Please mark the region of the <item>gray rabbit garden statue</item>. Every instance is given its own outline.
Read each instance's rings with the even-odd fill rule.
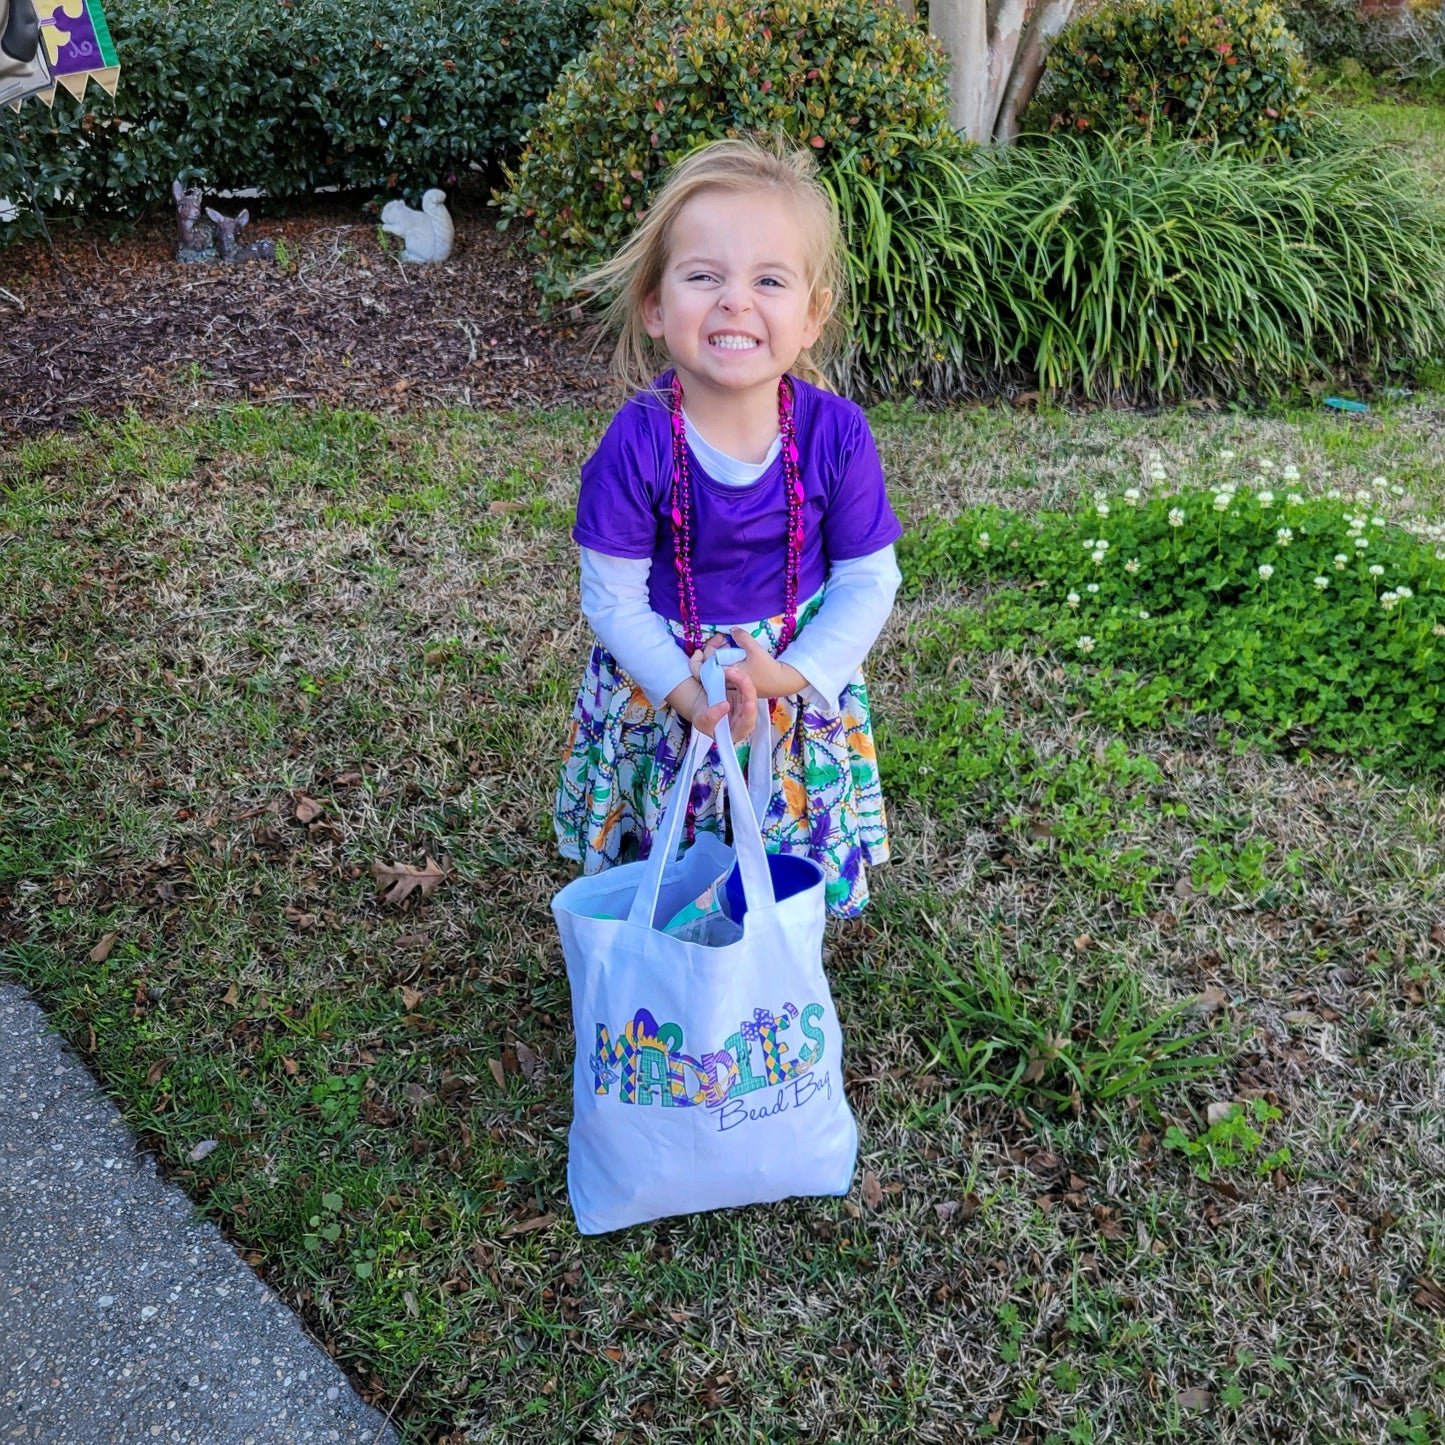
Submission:
[[[391,201],[384,206],[381,213],[382,231],[403,238],[402,260],[421,263],[443,262],[450,254],[454,236],[453,222],[444,204],[446,192],[433,188],[424,193],[420,212],[399,201]]]

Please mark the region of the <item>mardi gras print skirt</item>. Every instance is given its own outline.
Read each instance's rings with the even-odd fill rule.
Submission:
[[[868,902],[867,867],[887,862],[889,846],[866,687],[861,673],[854,673],[833,715],[808,702],[806,695],[771,700],[774,789],[762,830],[769,850],[806,854],[825,870],[827,911],[835,916],[856,916]],[[576,699],[553,815],[561,855],[581,863],[586,875],[648,854],[689,741],[691,725],[671,708],[655,709],[607,650],[596,643]],[[715,749],[695,776],[691,799],[693,828],[720,832],[726,786]],[[753,635],[776,656],[784,620],[778,616],[748,627]],[[816,610],[820,596],[800,612],[801,627]],[[749,749],[745,744],[737,750],[745,765]]]

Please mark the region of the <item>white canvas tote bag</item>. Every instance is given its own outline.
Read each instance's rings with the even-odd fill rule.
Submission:
[[[568,1166],[569,1193],[580,1233],[595,1234],[670,1215],[811,1195],[846,1194],[854,1171],[858,1133],[843,1090],[842,1039],[822,963],[824,884],[821,868],[807,857],[766,853],[757,821],[772,785],[767,734],[752,748],[753,800],[724,719],[716,739],[727,785],[733,849],[707,834],[677,858],[693,775],[706,757],[710,739],[695,733],[648,859],[577,879],[552,899],[568,973],[577,1049]],[[676,937],[662,928],[723,874],[723,909]],[[722,666],[710,660],[703,678],[713,702],[723,697]]]

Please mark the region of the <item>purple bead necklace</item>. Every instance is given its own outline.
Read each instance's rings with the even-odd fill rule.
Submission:
[[[689,655],[702,648],[703,640],[692,567],[692,501],[681,382],[674,376],[672,391],[673,466],[670,503],[680,607],[684,629],[684,645]],[[778,389],[778,421],[784,467],[784,483],[787,508],[787,547],[785,573],[785,607],[779,653],[785,650],[796,634],[798,594],[803,537],[803,492],[794,420],[792,387],[786,378],[780,379]]]

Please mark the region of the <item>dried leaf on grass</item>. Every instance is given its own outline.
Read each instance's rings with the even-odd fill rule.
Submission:
[[[1416,1288],[1411,1301],[1418,1307],[1437,1314],[1445,1314],[1445,1288],[1428,1276],[1420,1275],[1415,1280]]]
[[[529,1083],[535,1081],[541,1070],[541,1061],[536,1053],[528,1045],[518,1040],[515,1045],[515,1053],[519,1068],[524,1077]]]
[[[118,937],[118,933],[112,932],[103,936],[91,951],[89,955],[90,961],[97,963],[106,961]]]
[[[1208,1017],[1224,1007],[1228,1000],[1226,992],[1217,985],[1209,985],[1190,1007],[1190,1012]]]
[[[373,862],[372,873],[379,891],[386,890],[382,901],[389,906],[399,906],[417,891],[423,897],[429,897],[445,879],[452,860],[445,855],[439,864],[428,854],[422,867],[403,863]]]
[[[556,1222],[556,1215],[548,1213],[531,1219],[515,1222],[501,1231],[501,1237],[507,1237],[532,1232],[549,1227]]]
[[[164,1057],[153,1062],[146,1074],[146,1086],[153,1086],[157,1084],[170,1066],[173,1060],[168,1057]]]
[[[1198,1411],[1208,1410],[1211,1406],[1213,1401],[1212,1392],[1206,1388],[1198,1387],[1192,1387],[1179,1392],[1177,1402],[1182,1409]]]
[[[296,799],[295,819],[302,824],[309,824],[314,821],[323,813],[325,807],[321,803],[303,794]]]
[[[884,1201],[884,1192],[877,1176],[872,1170],[864,1171],[860,1189],[862,1200],[872,1209],[877,1209],[881,1207]]]

